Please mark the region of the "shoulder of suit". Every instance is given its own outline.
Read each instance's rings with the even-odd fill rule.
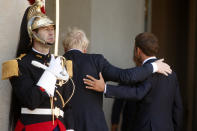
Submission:
[[[5,80],[10,78],[14,76],[19,76],[19,71],[18,62],[22,60],[26,55],[27,54],[21,54],[18,58],[11,60],[9,60],[3,63],[2,66],[2,80]]]
[[[168,75],[170,78],[176,78],[177,80],[177,76],[175,72],[173,70],[172,73]]]
[[[103,58],[105,57],[101,54],[87,54],[95,58]]]
[[[171,74],[168,74],[168,76],[162,75],[164,74],[156,73],[151,76],[155,78],[156,76],[158,80],[171,80],[169,81],[173,80],[177,80],[177,76],[175,72],[173,70]]]

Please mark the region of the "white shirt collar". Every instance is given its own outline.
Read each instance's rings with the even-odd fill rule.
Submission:
[[[156,59],[156,57],[154,56],[152,57],[150,57],[144,60],[143,63],[143,64],[147,62],[148,60],[152,59]]]
[[[38,51],[34,48],[32,46],[32,50],[38,53],[43,55],[47,55],[48,53],[47,54],[43,53],[42,53]]]
[[[67,51],[68,53],[68,51],[77,50],[83,53],[82,51],[78,49],[73,48]]]

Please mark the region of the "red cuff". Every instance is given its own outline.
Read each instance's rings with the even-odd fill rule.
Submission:
[[[45,89],[41,87],[39,89],[43,92],[45,92]]]

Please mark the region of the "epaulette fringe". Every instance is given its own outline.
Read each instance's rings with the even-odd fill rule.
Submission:
[[[66,68],[70,78],[72,78],[73,74],[73,68],[72,61],[70,60],[66,60],[66,63],[65,61]]]
[[[9,60],[3,63],[2,66],[2,80],[5,80],[10,78],[14,76],[19,76],[19,74],[18,61],[16,60],[20,60],[27,54],[21,54],[19,57],[13,60]]]

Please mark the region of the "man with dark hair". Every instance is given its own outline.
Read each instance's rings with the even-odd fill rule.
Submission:
[[[142,98],[138,99],[138,103],[137,118],[135,122],[135,131],[181,131],[182,114],[183,110],[179,87],[176,75],[173,71],[169,76],[165,76],[157,73],[151,75],[146,81],[151,83],[151,90]],[[154,34],[148,33],[141,33],[136,37],[135,42],[135,49],[134,54],[135,60],[143,65],[153,62],[157,60],[156,56],[159,48],[158,40]],[[134,100],[136,93],[140,93],[140,89],[136,90],[135,88],[131,88],[128,86],[121,86],[105,85],[102,75],[99,80],[94,79],[96,78],[88,77],[92,80],[85,80],[85,82],[88,86],[87,88],[100,92],[104,91],[106,97],[115,97],[129,99]],[[134,85],[129,85],[132,86]]]
[[[146,57],[146,56],[150,58],[151,58],[151,56],[155,57],[157,55],[159,48],[158,40],[156,36],[150,33],[149,33],[145,32],[147,33],[142,33],[136,36],[135,40],[134,55],[134,59],[136,59],[136,63],[138,63],[142,64],[143,60],[142,62],[143,58],[141,57]],[[135,53],[139,53],[139,48],[141,52],[142,50],[143,54],[142,52],[139,56],[139,54],[135,54]]]

